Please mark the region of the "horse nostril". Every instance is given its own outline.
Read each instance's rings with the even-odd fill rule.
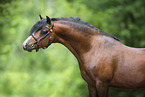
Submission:
[[[23,43],[23,49],[26,50],[28,45],[27,43]]]
[[[22,49],[26,50],[27,49],[26,45],[22,47],[24,48]]]
[[[26,47],[23,46],[23,49],[26,50]]]

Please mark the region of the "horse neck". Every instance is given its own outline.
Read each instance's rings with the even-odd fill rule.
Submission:
[[[78,28],[71,26],[69,25],[71,24],[66,25],[68,24],[64,24],[59,22],[55,22],[54,31],[55,29],[55,39],[54,39],[55,41],[53,42],[61,43],[69,49],[75,56],[78,60],[80,64],[83,64],[82,58],[81,58],[83,54],[89,51],[91,47],[91,38],[92,34],[85,34],[85,32],[81,32]],[[86,30],[93,31],[92,29],[88,27],[89,28],[85,28],[88,29]]]

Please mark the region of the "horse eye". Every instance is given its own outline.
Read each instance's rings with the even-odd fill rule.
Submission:
[[[41,35],[47,34],[48,31],[44,30],[41,30]]]

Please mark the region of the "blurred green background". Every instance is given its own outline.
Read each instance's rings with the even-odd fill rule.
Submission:
[[[77,61],[75,57],[63,46],[59,44],[52,44],[49,48],[45,50],[41,50],[37,53],[34,51],[30,53],[23,50],[22,45],[23,41],[28,37],[29,30],[31,29],[32,25],[36,23],[39,19],[38,15],[40,14],[44,17],[47,15],[51,17],[64,17],[79,16],[82,20],[87,22],[93,25],[103,31],[114,35],[121,39],[122,43],[134,47],[145,47],[145,0],[0,0],[0,97],[88,97],[87,85],[81,77]],[[133,91],[127,91],[111,88],[110,91],[109,97],[145,97],[145,90]]]

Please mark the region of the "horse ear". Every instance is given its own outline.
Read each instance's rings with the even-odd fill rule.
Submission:
[[[46,15],[47,22],[50,26],[51,24],[51,19],[47,16]]]
[[[40,19],[42,20],[44,18],[39,14]]]

